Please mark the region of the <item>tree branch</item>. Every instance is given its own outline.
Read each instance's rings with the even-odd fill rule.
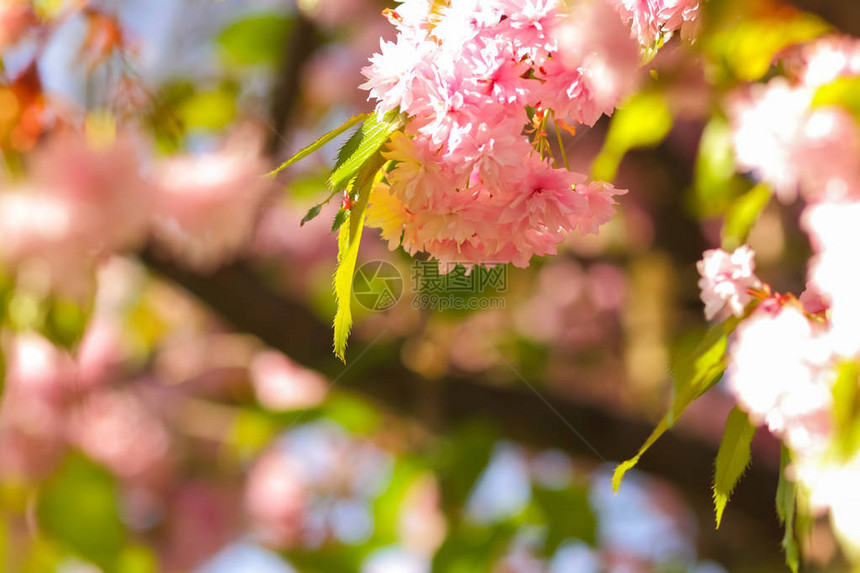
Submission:
[[[840,31],[860,37],[860,3],[855,0],[788,0],[792,4],[802,10],[819,15]]]
[[[272,122],[270,135],[266,145],[267,152],[272,156],[280,148],[285,138],[285,130],[290,116],[298,101],[301,94],[301,76],[305,66],[317,48],[319,42],[316,25],[306,17],[301,10],[297,10],[292,31],[288,38],[285,46],[282,67],[274,86],[271,100],[272,104],[270,115]]]
[[[160,259],[150,249],[141,256],[150,268],[192,293],[237,330],[252,334],[301,363],[338,379],[338,386],[355,390],[402,414],[420,419],[423,381],[399,362],[397,349],[389,345],[364,346],[353,337],[352,357],[367,352],[344,370],[331,353],[331,326],[322,322],[305,307],[268,289],[247,264],[237,263],[203,277]],[[716,453],[715,445],[675,430],[665,435],[642,459],[638,468],[676,484],[697,512],[703,544],[700,551],[727,564],[769,562],[779,558],[779,532],[773,505],[777,476],[775,459],[757,459],[734,494],[720,531],[712,536],[713,522],[710,487]],[[559,448],[577,456],[598,461],[588,446],[551,412],[543,399],[521,387],[492,385],[476,380],[450,376],[434,382],[439,395],[443,428],[478,419],[489,419],[505,437],[531,446]],[[604,458],[621,461],[635,453],[652,430],[654,423],[631,419],[595,405],[583,403],[545,391],[541,394],[561,416],[572,424]]]

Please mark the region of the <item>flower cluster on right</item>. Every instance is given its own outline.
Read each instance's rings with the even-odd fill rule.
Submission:
[[[732,314],[742,319],[730,343],[726,381],[730,391],[755,423],[764,424],[792,450],[791,476],[807,491],[812,511],[830,510],[837,529],[848,541],[860,539],[860,499],[852,491],[860,477],[860,459],[837,444],[845,438],[835,412],[834,388],[841,376],[849,376],[856,387],[856,372],[850,369],[860,356],[860,273],[857,269],[857,247],[860,243],[860,131],[855,117],[831,95],[834,89],[860,78],[860,41],[829,36],[795,50],[784,59],[789,74],[731,95],[729,105],[737,167],[770,186],[781,203],[792,203],[800,196],[805,203],[800,216],[801,227],[808,235],[814,253],[808,266],[806,290],[798,297],[775,293],[755,275],[754,252],[746,245],[730,253],[718,249],[707,251],[699,264],[701,296],[708,319],[725,318]]]
[[[640,43],[652,45],[694,19],[698,2],[610,3],[603,0],[566,4],[560,0],[431,2],[427,0],[407,0],[386,14],[399,33],[395,42],[384,42],[364,70],[367,89],[379,115],[396,110],[408,116],[406,130],[394,134],[384,157],[394,163],[370,197],[369,225],[380,228],[393,249],[401,244],[411,255],[424,250],[440,262],[461,261],[473,264],[508,262],[525,268],[533,256],[552,254],[567,232],[594,233],[614,215],[614,196],[625,193],[604,182],[587,182],[587,176],[568,170],[562,143],[553,162],[548,133],[574,130],[576,125],[593,125],[603,114],[611,115],[622,99],[633,92],[640,80]]]

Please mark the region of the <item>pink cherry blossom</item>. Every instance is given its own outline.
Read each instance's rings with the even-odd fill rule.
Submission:
[[[397,29],[401,33],[414,33],[427,34],[436,23],[431,23],[431,13],[435,4],[434,0],[404,0],[398,4],[396,9],[382,12]]]
[[[798,75],[802,84],[812,89],[831,83],[841,77],[860,75],[860,42],[855,38],[844,36],[828,36],[806,45],[800,51],[800,69]]]
[[[747,246],[742,246],[731,253],[718,249],[709,250],[705,252],[702,260],[697,263],[697,268],[701,276],[698,283],[701,293],[701,299],[705,306],[705,315],[707,319],[722,318],[730,314],[740,317],[753,297],[748,293],[748,289],[761,287],[761,283],[755,273],[754,252]]]
[[[692,33],[696,24],[700,0],[613,0],[619,12],[625,20],[630,22],[633,36],[637,38],[643,46],[650,46],[663,39],[670,37],[673,32],[681,30],[683,36],[689,37]]]
[[[72,410],[69,424],[72,441],[92,458],[104,464],[117,474],[127,479],[145,483],[157,483],[169,469],[169,455],[170,437],[162,421],[146,405],[139,397],[129,392],[104,390],[89,394]]]
[[[731,114],[734,126],[734,144],[737,162],[741,169],[751,171],[759,178],[772,185],[779,198],[784,202],[793,202],[799,190],[807,200],[840,199],[860,194],[860,129],[849,113],[837,107],[821,107],[811,109],[812,93],[802,87],[791,87],[781,79],[775,79],[765,86],[751,88],[749,97],[739,97],[733,100]]]
[[[0,245],[0,251],[7,262],[15,264],[35,256],[46,254],[52,249],[67,245],[74,235],[73,210],[67,201],[29,189],[15,189],[0,194],[0,222],[4,231],[4,239]],[[88,250],[85,245],[82,251]]]
[[[151,189],[143,174],[146,148],[137,135],[129,133],[119,133],[111,142],[92,141],[78,133],[65,133],[52,139],[35,154],[32,163],[35,183],[46,193],[54,195],[67,202],[72,210],[76,233],[91,243],[92,249],[107,251],[136,247],[141,243],[147,231],[151,209]]]
[[[377,114],[397,109],[409,117],[404,131],[393,134],[382,154],[394,163],[370,196],[368,222],[380,227],[391,248],[401,244],[408,253],[423,251],[440,261],[473,264],[511,263],[526,267],[532,257],[553,253],[569,231],[594,232],[611,217],[616,202],[611,198],[624,192],[606,184],[587,184],[585,176],[562,168],[536,148],[529,136],[545,137],[542,126],[555,119],[592,124],[604,113],[609,114],[638,81],[639,57],[637,46],[615,12],[601,0],[573,12],[557,0],[487,1],[468,0],[438,5],[411,0],[386,13],[399,31],[396,42],[384,43],[363,72],[368,80],[363,86],[376,101]]]
[[[266,452],[259,458],[251,470],[246,488],[245,505],[255,536],[262,542],[276,547],[289,548],[301,543],[314,546],[330,539],[342,539],[352,533],[339,526],[337,507],[344,502],[366,506],[388,483],[390,464],[388,455],[369,442],[354,440],[338,425],[329,423],[311,423],[297,427],[284,435]]]
[[[175,156],[160,163],[156,168],[156,199],[154,232],[159,241],[171,255],[197,270],[210,271],[236,254],[250,238],[262,203],[273,188],[272,180],[261,177],[266,171],[266,162],[255,152],[253,144],[243,143],[237,140],[223,150],[195,155]]]
[[[831,522],[843,548],[852,559],[860,558],[860,496],[856,495],[857,484],[860,479],[860,456],[856,455],[844,462],[832,457],[821,456],[808,459],[801,458],[790,467],[795,479],[804,486],[809,502],[810,508],[816,515],[829,510]]]
[[[507,17],[498,24],[498,30],[508,38],[512,44],[518,58],[528,57],[537,64],[543,63],[549,55],[558,49],[557,38],[553,33],[553,28],[566,16],[561,10],[562,6],[559,0],[501,0],[499,3],[501,10]]]
[[[126,352],[121,343],[122,333],[122,328],[118,321],[96,316],[90,323],[77,349],[76,358],[79,382],[82,387],[94,388],[108,381],[111,375],[117,372],[119,364],[126,356]]]
[[[431,150],[426,140],[409,138],[401,132],[396,132],[390,140],[388,150],[383,153],[384,158],[398,162],[386,177],[388,181],[401,201],[414,206],[416,210],[433,209],[446,200],[446,196],[454,193],[457,188],[460,177],[445,168],[436,152]]]
[[[626,194],[628,190],[618,189],[609,183],[601,182],[593,182],[591,183],[577,186],[577,190],[587,201],[587,209],[573,216],[571,220],[573,227],[578,228],[582,234],[596,234],[601,226],[609,222],[614,215],[616,202],[614,197]]]
[[[810,321],[799,309],[792,305],[784,305],[773,311],[760,308],[738,326],[732,343],[726,377],[730,389],[740,405],[758,423],[764,422],[772,432],[783,438],[792,449],[805,455],[812,455],[826,448],[830,435],[830,421],[832,372],[830,368],[831,354],[826,342],[823,327]]]
[[[771,184],[781,199],[786,202],[794,201],[797,193],[798,178],[794,162],[794,144],[800,137],[812,96],[806,89],[791,86],[783,78],[776,78],[766,85],[757,84],[745,92],[735,94],[729,103],[729,113],[734,130],[733,138],[737,164],[742,170],[751,171],[759,178]]]
[[[75,388],[76,375],[73,359],[38,334],[24,333],[13,337],[6,337],[3,346],[4,355],[8,361],[2,405],[0,409],[0,469],[5,475],[29,476],[38,475],[50,468],[64,449],[64,423],[63,408]]]
[[[604,114],[610,115],[622,100],[633,92],[641,79],[640,59],[638,47],[606,2],[585,2],[577,5],[568,19],[554,29],[559,41],[559,52],[554,59],[545,63],[538,74],[546,80],[540,93],[542,106],[553,109],[558,117],[569,121],[591,125]]]
[[[70,356],[39,335],[31,333],[24,333],[13,338],[7,348],[8,364],[6,376],[6,382],[9,394],[20,392],[36,397],[47,402],[61,403],[74,391],[76,382],[76,372],[74,362]],[[33,423],[43,423],[47,420],[32,420]]]
[[[860,196],[860,129],[848,111],[835,106],[812,106],[818,88],[843,77],[860,75],[860,45],[855,40],[833,37],[814,42],[800,50],[798,58],[787,58],[787,68],[801,67],[795,74],[799,80],[792,84],[786,78],[776,78],[765,84],[758,84],[735,93],[729,98],[729,114],[734,130],[734,146],[738,167],[769,183],[783,202],[793,202],[799,191],[807,201],[836,200]]]
[[[20,286],[36,292],[54,291],[76,300],[84,300],[94,287],[95,269],[94,248],[85,231],[80,230],[73,206],[61,198],[25,189],[17,189],[11,192],[0,193],[0,226],[4,231],[4,238],[0,243],[0,259],[6,268],[16,272]]]
[[[76,299],[83,299],[92,290],[96,265],[103,257],[111,253],[138,247],[146,236],[151,211],[150,186],[142,176],[142,150],[135,135],[119,134],[114,141],[95,144],[79,134],[65,133],[51,139],[35,151],[31,159],[32,177],[0,191],[0,223],[5,233],[0,249],[0,259],[17,273],[24,286],[42,292],[51,289]]]
[[[275,450],[261,457],[252,468],[246,485],[245,504],[246,510],[252,521],[252,529],[256,537],[264,544],[276,547],[290,547],[300,542],[308,501],[308,494],[301,465],[283,452]]]
[[[807,115],[793,149],[793,160],[802,192],[807,201],[830,200],[839,200],[860,196],[860,129],[854,119],[847,111],[834,106],[816,108]]]
[[[460,151],[460,160],[465,168],[471,165],[482,182],[490,188],[501,188],[505,177],[509,174],[510,170],[521,163],[524,157],[532,153],[533,149],[523,137],[517,132],[516,127],[522,124],[522,121],[515,118],[510,118],[491,125],[483,124],[477,129],[469,143],[471,147]]]
[[[860,227],[857,223],[860,212],[860,202],[842,203],[827,202],[807,207],[802,217],[802,225],[809,234],[812,245],[816,254],[809,264],[809,281],[830,306],[829,335],[830,343],[836,353],[848,358],[860,355],[860,278],[856,270],[856,246],[860,240]]]
[[[584,182],[585,176],[562,169],[555,169],[533,158],[519,170],[519,178],[513,186],[515,191],[497,220],[501,223],[512,223],[515,229],[544,228],[547,233],[559,233],[570,227],[569,221],[574,215],[587,209],[588,201],[584,196],[573,191],[577,184]]]
[[[36,23],[36,19],[30,0],[3,0],[0,4],[0,49],[4,49],[16,43],[26,32],[30,27]]]
[[[371,98],[378,99],[377,112],[381,114],[394,109],[411,110],[416,86],[423,73],[427,73],[425,61],[430,58],[435,45],[425,38],[408,38],[400,34],[395,42],[380,41],[380,52],[370,57],[370,66],[365,67],[362,72],[369,79],[359,87],[368,90]]]
[[[437,39],[441,44],[450,46],[456,50],[458,46],[465,46],[480,36],[491,38],[498,29],[502,16],[506,14],[506,8],[502,0],[459,0],[455,2],[447,2],[443,13],[429,19],[428,26],[432,28],[432,36]]]
[[[327,387],[325,379],[315,372],[303,368],[281,353],[274,351],[262,351],[255,356],[250,366],[251,380],[260,403],[268,409],[277,411],[315,407],[325,398]]]

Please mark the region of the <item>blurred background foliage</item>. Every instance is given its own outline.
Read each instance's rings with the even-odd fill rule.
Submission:
[[[694,264],[705,247],[751,243],[769,284],[800,292],[808,244],[770,199],[770,190],[736,173],[723,97],[735,86],[772,75],[780,51],[833,30],[822,18],[770,0],[707,0],[703,32],[691,47],[674,38],[652,60],[652,79],[609,120],[564,136],[571,164],[629,189],[616,218],[597,236],[568,238],[558,256],[506,271],[506,292],[470,295],[503,297],[503,308],[439,311],[415,309],[412,260],[371,235],[360,253],[362,261],[387,260],[399,269],[406,288],[397,306],[380,314],[356,306],[357,324],[346,369],[330,355],[331,277],[336,246],[330,227],[338,205],[328,204],[320,217],[299,229],[299,219],[323,195],[336,144],[280,175],[282,193],[267,204],[243,260],[209,275],[197,275],[166,262],[151,250],[107,261],[99,270],[97,295],[86,304],[35,294],[0,281],[7,392],[0,417],[0,560],[3,572],[363,573],[698,572],[784,570],[773,509],[779,445],[761,432],[754,440],[754,465],[717,533],[713,528],[709,488],[713,459],[732,401],[719,390],[705,396],[614,495],[609,482],[614,462],[632,456],[668,403],[674,359],[695,344],[703,329]],[[33,3],[53,35],[38,57],[38,79],[19,66],[33,55],[34,41],[3,50],[0,131],[7,168],[13,169],[41,133],[26,122],[28,109],[66,100],[89,110],[93,124],[133,116],[144,123],[163,154],[206,148],[225,131],[250,124],[267,138],[274,165],[355,113],[367,111],[359,69],[390,31],[375,0],[234,1],[128,0],[89,2],[125,31],[128,53],[88,61],[87,40],[104,21],[67,13],[64,0]],[[842,560],[826,524],[810,523],[803,541],[808,570],[840,570]],[[853,84],[821,97],[860,102]],[[29,331],[45,337],[13,338],[9,333]]]

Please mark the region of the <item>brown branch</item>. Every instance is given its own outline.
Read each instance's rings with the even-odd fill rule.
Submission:
[[[353,337],[351,356],[365,355],[345,370],[331,353],[331,327],[303,305],[269,289],[248,264],[237,263],[203,277],[159,258],[151,249],[140,255],[151,269],[189,291],[234,328],[252,334],[301,363],[338,379],[338,386],[360,392],[390,409],[416,419],[424,419],[428,382],[402,366],[395,346],[379,345],[369,348]],[[521,386],[501,386],[474,379],[451,376],[432,382],[434,398],[438,403],[438,430],[483,417],[495,425],[504,437],[532,446],[560,448],[575,456],[599,462],[590,447],[609,460],[623,460],[635,453],[653,429],[653,422],[632,419],[615,411],[543,391],[543,399]],[[779,461],[772,458],[757,459],[734,494],[720,531],[714,534],[710,487],[716,450],[714,444],[674,429],[663,437],[641,460],[638,468],[672,483],[682,491],[698,516],[701,555],[716,559],[733,569],[780,562],[779,540],[781,536],[773,507]],[[281,75],[274,89],[272,116],[275,132],[268,145],[271,153],[280,145],[289,117],[299,98],[301,71],[315,49],[316,31],[312,23],[299,14],[289,43]],[[818,0],[793,0],[794,4],[836,23],[843,31],[860,35],[860,4]],[[676,255],[676,245],[683,244],[681,263],[701,253],[699,241],[688,243],[694,223],[678,229],[678,213],[674,213],[657,242]],[[577,437],[551,410],[544,400],[587,439],[590,446]]]
[[[319,45],[318,31],[316,25],[304,15],[301,10],[297,10],[292,28],[292,33],[288,36],[284,51],[282,67],[274,86],[271,100],[272,104],[270,113],[271,121],[271,133],[266,146],[268,154],[274,155],[286,138],[286,128],[288,120],[300,98],[301,92],[301,78],[304,68]]]
[[[261,340],[307,366],[320,370],[332,376],[339,375],[338,386],[355,390],[404,415],[421,418],[424,382],[400,363],[396,347],[376,345],[345,371],[331,353],[331,327],[317,318],[306,307],[268,289],[247,264],[237,263],[207,276],[199,276],[158,258],[149,250],[141,256],[154,271],[188,290],[236,329],[258,336]],[[676,484],[696,510],[702,535],[702,552],[729,565],[771,562],[779,558],[779,534],[773,503],[777,478],[774,459],[757,459],[734,495],[719,533],[707,535],[713,528],[710,486],[716,452],[713,444],[674,430],[663,437],[642,459],[638,468]],[[506,438],[538,447],[557,447],[577,456],[598,462],[591,450],[554,415],[543,400],[523,387],[494,385],[467,378],[448,377],[434,382],[440,402],[443,428],[477,419],[489,419]],[[545,391],[545,399],[588,440],[590,444],[608,460],[622,460],[635,453],[653,428],[653,423],[631,419],[615,412]],[[366,349],[354,336],[351,356],[356,357]]]
[[[792,4],[802,10],[818,15],[838,29],[849,34],[860,36],[860,3],[855,0],[788,0]]]

